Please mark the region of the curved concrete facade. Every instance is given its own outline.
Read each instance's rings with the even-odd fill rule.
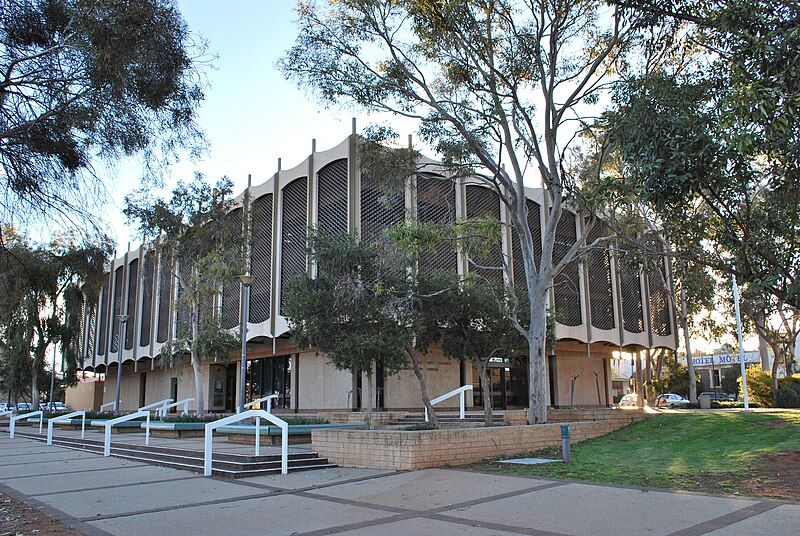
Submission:
[[[367,240],[399,220],[418,218],[428,221],[445,218],[496,217],[505,223],[511,219],[497,196],[477,180],[447,181],[430,179],[444,175],[442,168],[432,160],[422,160],[425,169],[388,194],[377,195],[377,183],[359,172],[357,135],[353,134],[332,149],[312,152],[302,163],[290,169],[280,169],[269,178],[249,187],[249,207],[244,207],[244,192],[233,201],[230,216],[241,222],[243,209],[251,213],[251,229],[243,229],[249,238],[250,268],[254,276],[247,341],[266,342],[272,347],[288,333],[288,322],[281,310],[282,286],[294,275],[305,272],[313,275],[314,268],[305,255],[304,232],[310,226],[358,233]],[[589,348],[676,348],[676,338],[669,262],[662,263],[662,278],[647,274],[622,248],[610,246],[571,266],[556,280],[549,299],[558,313],[557,336],[559,340],[582,344]],[[146,244],[115,259],[109,266],[100,301],[84,319],[82,356],[84,369],[101,371],[118,362],[119,314],[129,315],[121,359],[137,369],[143,362],[151,369],[164,344],[175,336],[180,313],[175,306],[177,295],[174,273],[181,270],[180,263],[166,257],[156,244]],[[501,277],[516,287],[523,276],[514,234],[509,225],[492,254],[510,267]],[[239,283],[225,286],[212,304],[224,327],[238,331],[240,299]],[[556,259],[580,234],[586,221],[578,214],[566,212],[559,225],[559,240],[554,252]],[[527,188],[529,223],[536,241],[547,218],[542,189]],[[433,267],[449,267],[461,274],[470,269],[465,259],[441,249],[427,261]]]

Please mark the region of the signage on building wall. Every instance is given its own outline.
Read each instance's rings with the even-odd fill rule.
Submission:
[[[692,357],[692,364],[696,367],[705,367],[734,365],[739,363],[739,354],[718,354],[716,355],[707,355],[695,357]],[[750,352],[744,352],[745,363],[760,363],[761,361],[759,352],[755,351]]]

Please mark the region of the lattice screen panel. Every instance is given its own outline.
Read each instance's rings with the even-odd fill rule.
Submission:
[[[466,188],[466,213],[468,219],[500,219],[500,204],[497,194],[488,188],[468,184]],[[469,269],[483,278],[496,284],[503,284],[503,273],[502,269],[503,263],[502,245],[499,239],[496,243],[492,244],[486,257],[481,259],[475,259],[476,263],[485,268],[477,267],[470,263]]]
[[[382,239],[386,230],[390,227],[404,220],[405,216],[405,183],[386,184],[368,176],[362,174],[361,181],[361,238],[365,241],[377,241]]]
[[[260,323],[270,319],[270,294],[272,251],[273,194],[267,194],[255,200],[252,210],[251,271],[253,278],[251,289],[251,299],[249,317],[249,321],[253,323]]]
[[[615,326],[615,320],[612,289],[611,256],[607,245],[590,252],[586,259],[586,263],[588,275],[588,286],[592,326],[604,330],[612,330]],[[587,240],[588,245],[605,235],[603,224],[596,223],[590,231]]]
[[[172,261],[171,254],[163,253],[159,262],[158,293],[158,311],[157,334],[156,340],[160,343],[166,342],[170,334],[171,326],[171,321],[169,311],[172,294],[173,284]]]
[[[94,347],[96,332],[98,303],[92,303],[89,308],[86,322],[87,322],[86,330],[87,328],[86,352],[85,352],[87,360],[91,358]]]
[[[527,220],[531,232],[534,248],[535,269],[538,269],[541,261],[542,250],[541,243],[541,208],[539,204],[530,200],[526,200],[526,206],[528,211]],[[524,263],[523,262],[519,236],[516,230],[512,228],[512,254],[514,286],[517,292],[525,292],[526,287]]]
[[[667,277],[665,263],[663,259],[656,263],[656,268],[659,273],[648,274],[648,285],[650,297],[650,304],[651,324],[653,332],[657,335],[662,336],[668,336],[672,334],[670,318],[670,308],[668,290],[664,283]]]
[[[622,306],[623,328],[627,331],[633,333],[642,333],[644,329],[642,298],[640,279],[640,267],[638,258],[628,247],[622,246],[618,249],[619,253],[620,292],[622,300]]]
[[[102,356],[106,355],[107,339],[106,341],[107,332],[108,310],[110,297],[109,278],[105,277],[102,289],[101,296],[99,323],[99,333],[97,343],[97,354]]]
[[[142,280],[142,294],[141,329],[139,343],[142,347],[150,344],[150,333],[152,318],[153,288],[154,270],[155,268],[153,260],[154,254],[151,252],[147,252],[144,257]]]
[[[129,318],[126,326],[125,339],[125,349],[129,350],[133,348],[135,325],[136,318],[134,314],[137,295],[138,275],[138,271],[139,263],[137,258],[129,263],[129,276],[128,291],[126,309],[126,313]]]
[[[419,222],[434,225],[452,225],[456,220],[455,203],[455,185],[453,181],[444,177],[429,175],[420,175],[417,179],[417,214]],[[434,250],[422,251],[419,261],[419,269],[424,273],[430,273],[439,272],[453,274],[457,274],[457,254],[452,243],[443,242],[435,245]]]
[[[111,351],[116,353],[119,349],[120,325],[119,315],[122,314],[123,273],[124,272],[123,267],[115,269],[114,280],[114,296],[112,316],[112,330]]]
[[[579,326],[582,322],[582,314],[580,298],[579,273],[578,262],[571,262],[554,280],[554,306],[559,322],[568,326]],[[564,210],[556,228],[556,234],[553,251],[553,263],[561,262],[569,249],[577,241],[576,216],[571,211]]]
[[[348,159],[341,159],[328,164],[318,172],[318,192],[317,227],[324,232],[339,234],[348,233]]]
[[[285,295],[283,291],[293,278],[306,272],[307,214],[307,180],[305,177],[294,180],[282,190],[282,222],[281,245],[281,278],[280,315],[284,314]]]
[[[189,304],[183,299],[185,291],[182,287],[186,285],[190,278],[193,268],[193,262],[189,262],[183,260],[179,262],[178,271],[180,281],[176,281],[177,286],[177,299],[175,304],[177,324],[177,328],[180,333],[188,333],[191,328],[191,312]]]
[[[223,329],[231,329],[239,325],[240,307],[240,281],[235,280],[224,283],[222,294],[222,310],[221,325]],[[227,218],[229,225],[235,228],[242,228],[242,209],[238,208],[228,213]]]

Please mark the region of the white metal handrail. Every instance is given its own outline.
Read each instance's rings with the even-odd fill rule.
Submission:
[[[260,419],[263,418],[281,428],[281,474],[287,474],[288,470],[288,424],[287,422],[264,410],[253,410],[251,409],[205,424],[204,467],[204,476],[211,476],[212,472],[213,438],[213,431],[218,428],[255,417],[255,455],[260,456]]]
[[[151,410],[157,408],[163,407],[173,402],[173,398],[167,398],[138,408],[139,412],[147,410]]]
[[[104,456],[106,457],[110,456],[111,440],[111,430],[114,425],[141,417],[146,417],[146,430],[145,445],[149,445],[150,429],[150,412],[147,410],[141,410],[136,412],[109,420],[104,423],[105,430],[104,439]]]
[[[14,439],[16,421],[25,418],[31,418],[36,415],[40,416],[39,417],[39,433],[41,434],[42,430],[43,416],[43,411],[39,410],[35,411],[10,417],[9,428],[9,437]]]
[[[272,400],[276,400],[280,396],[276,394],[272,394],[267,396],[254,400],[244,405],[244,409],[250,409],[254,405],[258,403],[267,402],[267,406],[265,411],[271,413],[272,405]]]
[[[101,405],[99,409],[100,412],[102,412],[104,408],[108,407],[112,407],[113,408],[116,403],[116,401],[111,401],[113,402],[106,403]],[[120,405],[122,403],[121,399],[120,401]]]
[[[52,445],[52,441],[53,427],[54,423],[68,420],[79,415],[82,416],[81,438],[83,439],[85,435],[85,430],[86,412],[83,410],[76,411],[55,417],[50,418],[48,422],[47,445]]]
[[[165,405],[161,407],[156,410],[157,415],[162,418],[166,416],[167,410],[178,406],[183,405],[183,414],[188,414],[189,408],[189,403],[194,401],[194,398],[187,398],[182,400],[181,400]]]
[[[430,401],[432,406],[437,404],[454,396],[459,395],[460,401],[460,419],[465,419],[465,391],[474,389],[472,385],[468,384],[453,390],[440,396],[435,398]],[[425,406],[424,411],[425,422],[428,422],[429,418],[427,408]]]

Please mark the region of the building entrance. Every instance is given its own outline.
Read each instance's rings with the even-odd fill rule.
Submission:
[[[247,368],[246,399],[250,401],[272,394],[277,394],[278,398],[273,401],[272,407],[287,409],[291,407],[291,377],[292,373],[290,356],[279,356],[252,360],[248,361]]]
[[[523,364],[512,363],[505,359],[503,363],[490,363],[488,372],[490,391],[492,398],[492,407],[496,409],[515,409],[527,407],[528,397],[527,367]],[[473,388],[474,405],[479,406],[483,405],[481,385],[478,371],[473,367]]]

